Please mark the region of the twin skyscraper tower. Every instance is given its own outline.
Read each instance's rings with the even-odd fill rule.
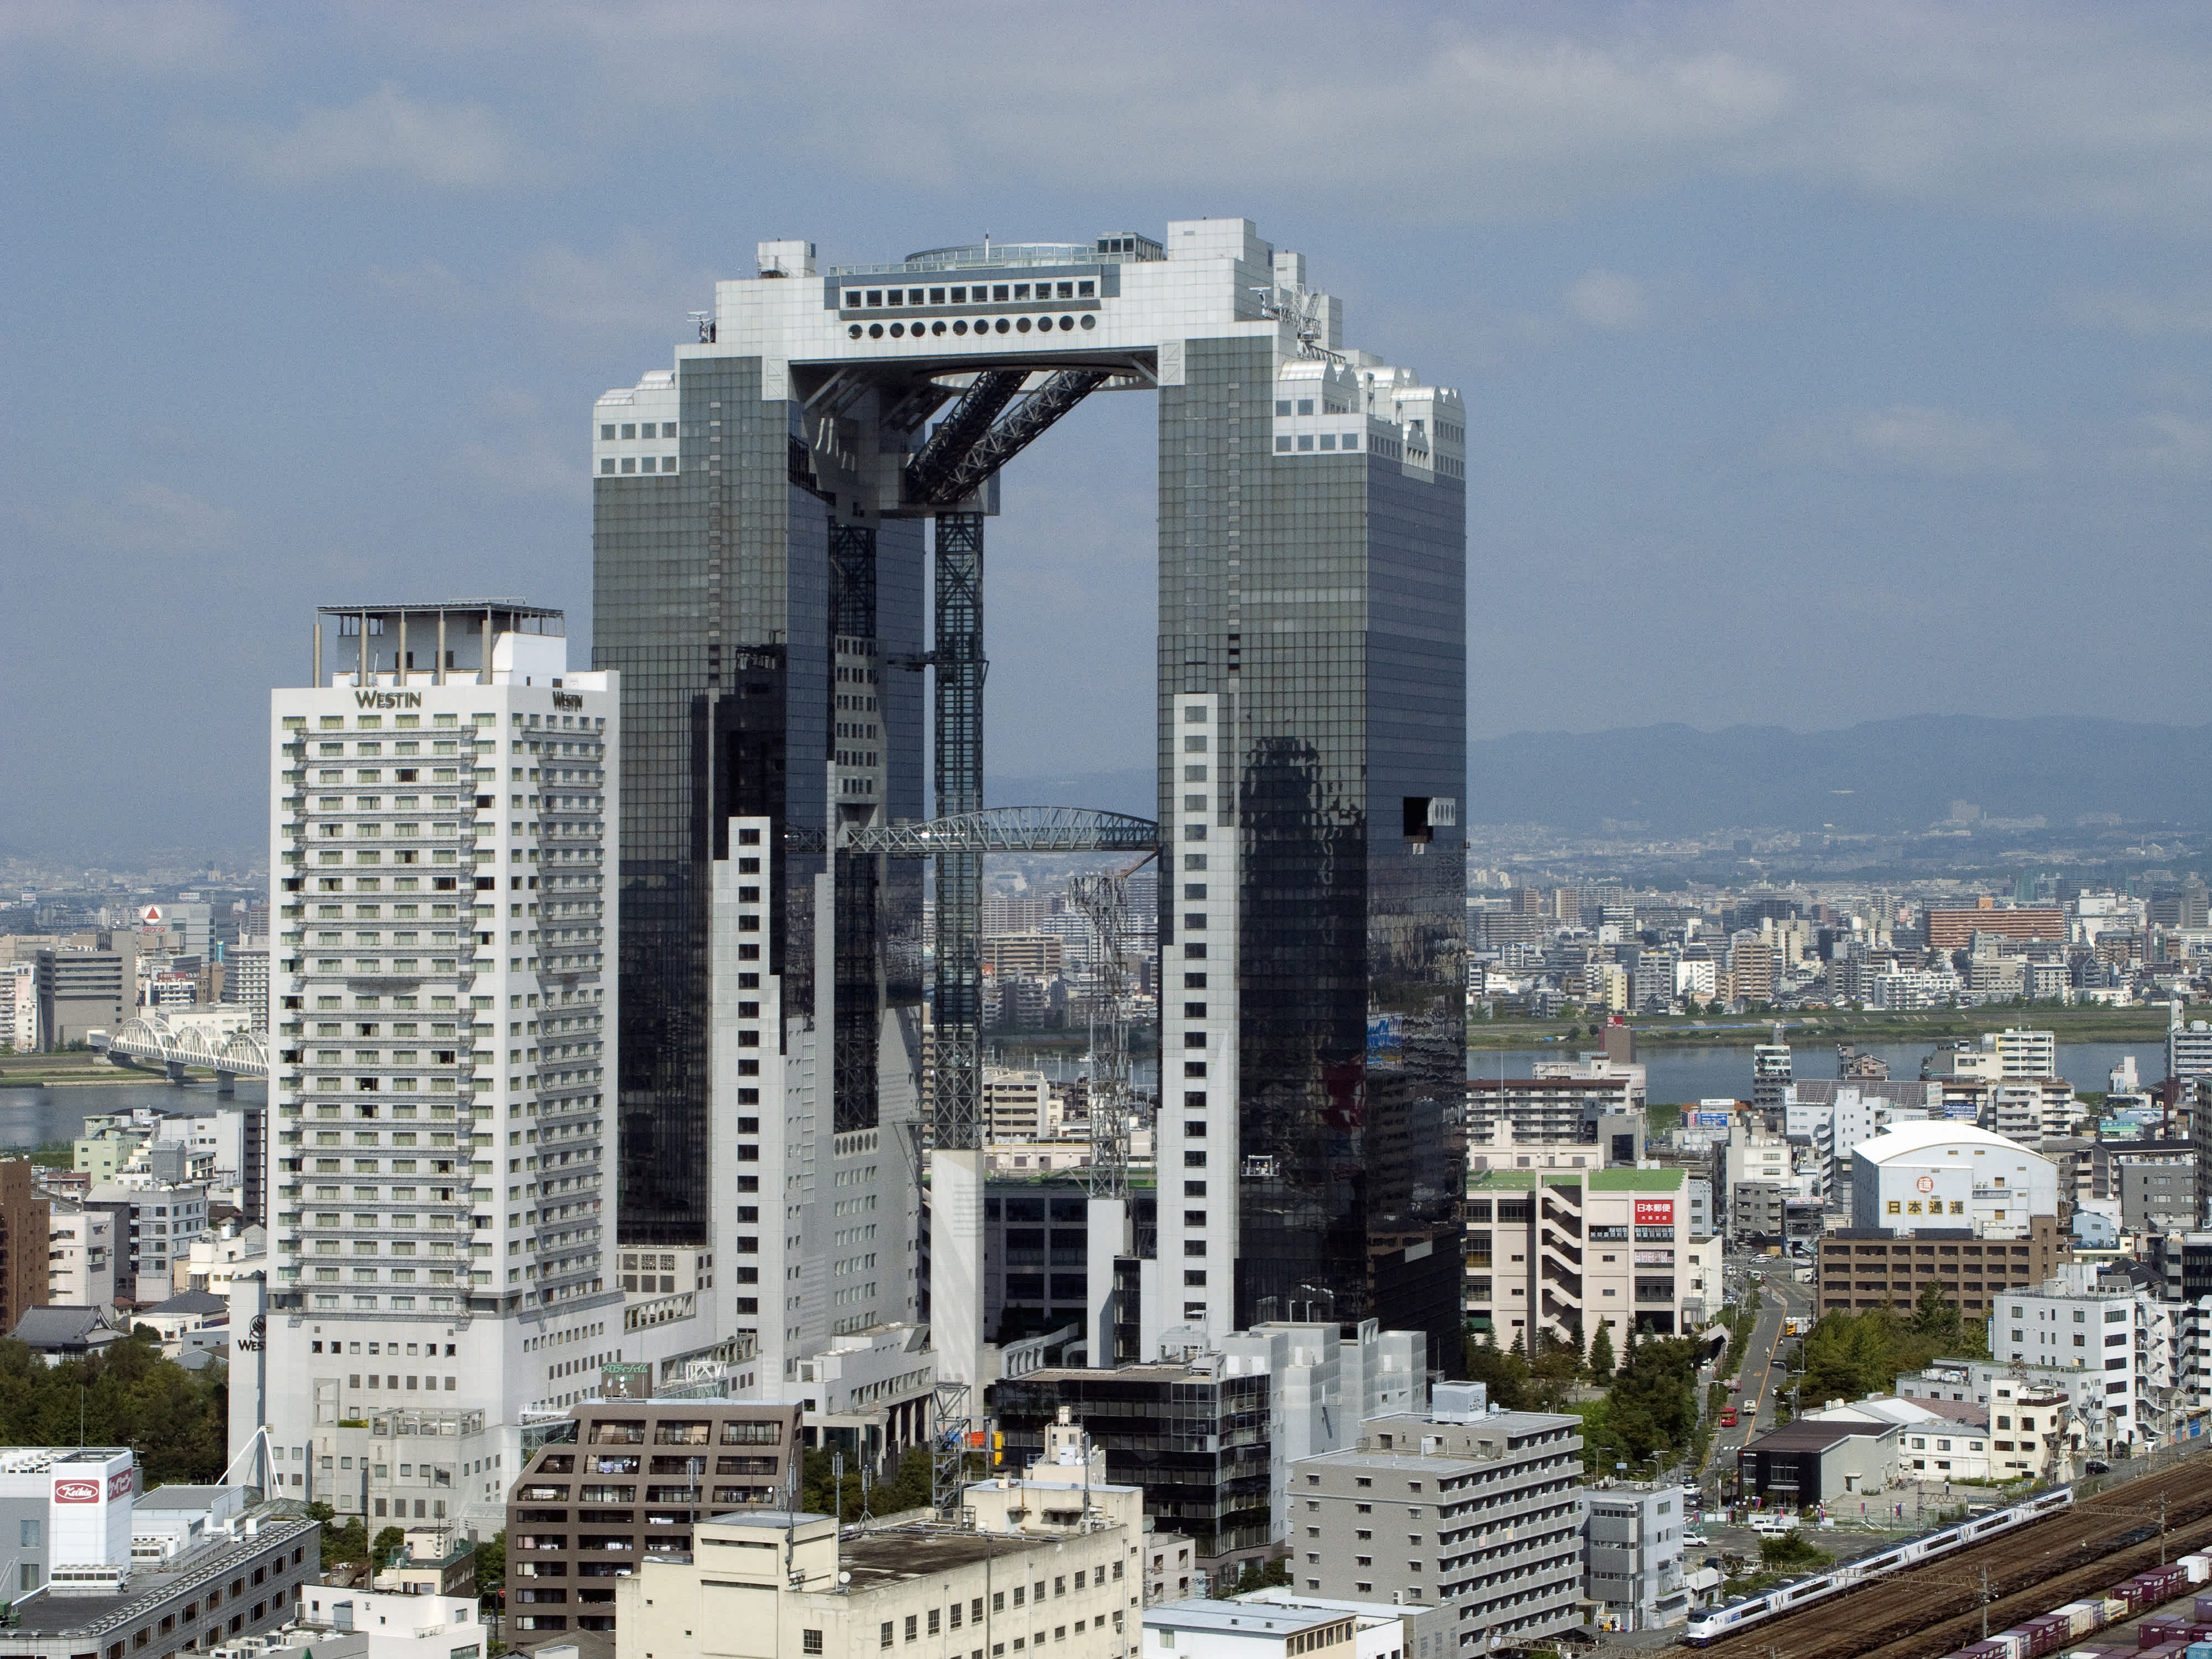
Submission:
[[[1432,1364],[1459,1343],[1464,1047],[1465,425],[1459,396],[1343,344],[1341,305],[1239,219],[1068,243],[937,248],[890,264],[817,270],[810,242],[762,243],[757,277],[720,283],[696,344],[593,408],[594,666],[620,684],[618,1209],[621,1248],[711,1253],[720,1317],[766,1385],[840,1338],[899,1322],[927,1323],[942,1374],[981,1386],[995,1362],[983,1339],[983,1173],[978,1134],[976,902],[985,848],[1031,844],[983,801],[985,544],[1002,465],[1088,397],[1142,392],[1158,407],[1158,805],[1160,1060],[1155,1183],[1090,1203],[1090,1363],[1108,1365],[1268,1317],[1364,1320],[1431,1333]],[[935,958],[925,940],[925,861],[934,861]]]
[[[763,243],[756,277],[720,283],[696,344],[592,409],[594,635],[590,667],[572,660],[561,614],[498,599],[328,606],[316,617],[311,681],[271,696],[270,1269],[248,1309],[268,1346],[233,1385],[241,1434],[265,1427],[261,1483],[353,1515],[497,1528],[522,1460],[622,1360],[668,1383],[706,1369],[741,1392],[809,1399],[823,1421],[878,1419],[877,1450],[921,1438],[938,1382],[986,1387],[996,1376],[981,1126],[980,890],[990,849],[1087,848],[1158,861],[1159,1081],[1152,1167],[1052,1201],[1055,1300],[1080,1270],[1093,1366],[1179,1353],[1267,1318],[1425,1330],[1431,1364],[1450,1364],[1461,1337],[1464,995],[1465,427],[1458,396],[1343,343],[1340,302],[1306,283],[1304,262],[1231,218],[1068,243],[947,247],[884,265],[817,271],[810,243]],[[1138,394],[1158,405],[1157,821],[984,800],[986,544],[1002,466],[1091,398]]]

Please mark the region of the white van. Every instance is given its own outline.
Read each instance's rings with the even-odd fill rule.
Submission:
[[[1797,1528],[1799,1522],[1797,1516],[1785,1511],[1759,1511],[1753,1515],[1749,1523],[1754,1531],[1763,1536],[1781,1536]]]

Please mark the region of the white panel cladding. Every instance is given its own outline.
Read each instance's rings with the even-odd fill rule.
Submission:
[[[1174,917],[1161,968],[1161,1103],[1158,1114],[1158,1293],[1144,1307],[1145,1358],[1157,1358],[1160,1336],[1177,1328],[1198,1328],[1216,1340],[1233,1329],[1238,1215],[1238,934],[1241,838],[1232,816],[1219,811],[1221,769],[1236,765],[1235,696],[1179,695],[1175,701],[1182,786],[1175,798],[1173,844],[1161,873],[1160,905]]]
[[[616,1042],[606,994],[617,906],[619,692],[611,674],[570,672],[556,690],[495,649],[493,684],[425,672],[340,671],[325,686],[277,689],[272,697],[270,1047],[284,1061],[271,1078],[269,1185],[273,1255],[265,1413],[283,1494],[379,1516],[498,1525],[525,1410],[558,1409],[596,1390],[599,1363],[619,1351],[623,1318],[611,1267]],[[401,1468],[390,1437],[420,1428],[438,1450]],[[558,636],[532,636],[533,669],[559,649]]]
[[[788,1264],[781,1199],[793,1157],[782,1030],[781,978],[769,971],[777,916],[767,896],[770,821],[764,817],[733,817],[729,823],[729,857],[714,863],[709,939],[713,1096],[709,1142],[718,1160],[711,1182],[719,1328],[723,1335],[758,1340],[762,1376],[780,1377],[785,1352],[778,1310]]]

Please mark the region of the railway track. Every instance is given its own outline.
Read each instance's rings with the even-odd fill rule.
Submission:
[[[2164,1559],[2212,1545],[2212,1473],[2192,1459],[2165,1472],[2102,1492],[2075,1507],[1927,1565],[1880,1578],[1796,1614],[1764,1622],[1703,1650],[1715,1659],[1935,1659],[1982,1637],[1984,1572],[1989,1594],[1987,1628],[1991,1633],[2108,1587],[2160,1561],[2157,1522],[2165,1503]]]

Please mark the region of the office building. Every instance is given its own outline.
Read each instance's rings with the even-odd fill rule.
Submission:
[[[2194,1147],[2167,1143],[2155,1148],[2128,1149],[2111,1160],[2119,1200],[2121,1226],[2129,1232],[2179,1233],[2197,1227],[2203,1217],[2197,1193],[2197,1156]]]
[[[996,1175],[986,1184],[985,1212],[987,1280],[984,1297],[986,1328],[1000,1343],[1073,1325],[1086,1328],[1089,1306],[1089,1199],[1085,1189],[1073,1176],[1023,1179]],[[1151,1198],[1133,1196],[1133,1206]]]
[[[1602,1322],[1616,1354],[1625,1352],[1633,1334],[1680,1335],[1701,1327],[1720,1299],[1720,1245],[1692,1231],[1686,1170],[1627,1168],[1568,1172],[1493,1169],[1470,1176],[1468,1192],[1465,1308],[1470,1328],[1505,1349],[1518,1340],[1532,1352],[1541,1338],[1588,1350]]]
[[[1419,1416],[1379,1419],[1364,1425],[1357,1448],[1305,1459],[1292,1466],[1291,1496],[1297,1536],[1289,1564],[1297,1589],[1334,1598],[1449,1607],[1462,1650],[1524,1645],[1576,1622],[1583,1583],[1585,1509],[1579,1419],[1570,1415],[1496,1411],[1449,1422]]]
[[[137,1000],[137,957],[136,936],[120,930],[68,936],[39,959],[46,981],[38,1022],[45,1048],[52,1050],[84,1042],[94,1030],[112,1033],[136,1013]]]
[[[1820,1310],[1860,1311],[1881,1305],[1908,1312],[1931,1283],[1969,1318],[1984,1317],[2000,1292],[2039,1284],[2072,1261],[2074,1241],[2052,1215],[2041,1215],[2020,1230],[1984,1237],[1960,1226],[1833,1230],[1820,1237],[1816,1247],[1816,1301]]]
[[[1601,1620],[1611,1628],[1626,1632],[1662,1628],[1686,1620],[1691,1602],[1682,1560],[1686,1490],[1677,1485],[1615,1480],[1588,1492],[1588,1548],[1585,1577],[1585,1598],[1599,1606]]]
[[[504,1523],[508,1542],[508,1598],[514,1645],[526,1650],[582,1632],[613,1632],[617,1627],[616,1583],[658,1557],[691,1557],[698,1523],[736,1510],[782,1509],[790,1503],[794,1461],[800,1455],[800,1409],[795,1405],[739,1404],[721,1400],[617,1398],[577,1407],[569,1413],[574,1427],[535,1451],[507,1491]]]
[[[1232,218],[1072,244],[988,244],[818,273],[810,242],[762,243],[758,278],[720,283],[702,340],[592,410],[596,662],[623,672],[635,786],[624,798],[623,1217],[626,1243],[702,1244],[720,1224],[708,1176],[725,1067],[709,1051],[720,1018],[714,896],[738,818],[775,845],[757,878],[759,934],[784,1042],[768,1118],[818,1121],[823,1139],[789,1149],[843,1181],[845,1161],[911,1190],[915,1173],[859,1146],[902,1143],[918,1110],[921,845],[890,825],[923,817],[924,690],[935,699],[938,816],[974,812],[981,802],[981,550],[1000,466],[1094,390],[1152,392],[1161,433],[1158,802],[1175,888],[1162,894],[1163,1052],[1172,1056],[1160,1156],[1180,1185],[1151,1238],[1103,1216],[1131,1269],[1094,1285],[1093,1329],[1131,1323],[1149,1355],[1179,1326],[1221,1334],[1273,1310],[1427,1329],[1441,1346],[1456,1340],[1458,1152],[1451,1135],[1463,1060],[1464,415],[1457,395],[1344,345],[1340,301],[1307,286],[1304,262]],[[954,848],[939,857],[928,1262],[912,1207],[880,1191],[875,1267],[845,1304],[795,1291],[750,1333],[787,1369],[844,1319],[927,1316],[949,1376],[981,1382],[981,1151],[974,1091],[981,997],[980,854]],[[938,623],[922,681],[924,519],[934,519]],[[1367,1048],[1370,1012],[1401,1015],[1405,1039],[1387,1056]],[[810,1201],[794,1190],[783,1236],[805,1237]]]
[[[271,1492],[374,1518],[379,1504],[423,1503],[430,1518],[491,1530],[504,1522],[504,1480],[520,1464],[521,1412],[568,1404],[622,1342],[605,1170],[617,1035],[605,1018],[617,837],[607,808],[618,787],[619,694],[611,675],[570,671],[559,612],[501,602],[327,609],[317,614],[310,684],[273,692],[270,738],[273,944],[267,1377]]]
[[[1141,1610],[1132,1582],[1142,1538],[1127,1521],[1095,1523],[1079,1500],[992,1529],[985,1523],[997,1486],[969,1488],[979,1515],[975,1530],[919,1524],[842,1534],[834,1517],[809,1514],[730,1515],[700,1524],[698,1559],[648,1559],[617,1583],[622,1659],[679,1653],[710,1659],[783,1659],[802,1654],[831,1659],[876,1659],[884,1653],[995,1656],[1016,1640],[1075,1659],[1129,1659],[1139,1645]]]
[[[1190,1538],[1200,1568],[1210,1571],[1264,1554],[1271,1544],[1272,1416],[1274,1381],[1266,1370],[1229,1367],[1218,1355],[1200,1355],[1191,1360],[1123,1365],[1111,1370],[1049,1366],[1003,1380],[992,1389],[992,1406],[1010,1460],[1042,1454],[1048,1430],[1065,1408],[1105,1455],[1109,1479],[1143,1488],[1144,1510],[1156,1532]]]

